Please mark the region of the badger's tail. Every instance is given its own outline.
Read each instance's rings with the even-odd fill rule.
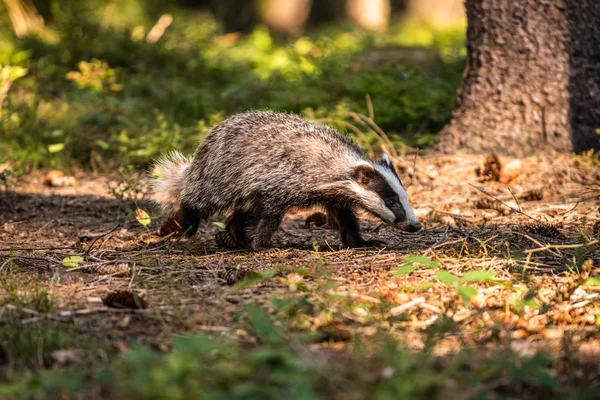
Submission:
[[[178,208],[180,196],[182,190],[183,180],[187,170],[191,163],[191,159],[178,152],[174,151],[169,154],[157,160],[152,167],[150,179],[150,187],[153,200],[162,206],[164,211],[172,210]]]

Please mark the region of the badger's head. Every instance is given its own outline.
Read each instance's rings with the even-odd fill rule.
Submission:
[[[354,169],[354,179],[353,190],[360,200],[364,208],[368,211],[376,215],[389,224],[407,232],[415,232],[421,230],[421,225],[417,219],[409,203],[407,194],[388,156],[385,153],[380,162],[375,165],[365,161],[358,164]]]

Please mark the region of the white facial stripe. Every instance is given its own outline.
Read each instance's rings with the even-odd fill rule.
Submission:
[[[377,194],[362,187],[357,183],[353,181],[348,181],[348,187],[357,197],[367,210],[371,211],[389,224],[393,224],[395,220],[395,215],[386,207],[384,202]]]
[[[407,193],[394,173],[387,168],[377,164],[374,167],[386,180],[391,187],[397,194],[399,198],[401,204],[406,213],[407,223],[418,223],[418,220],[413,211],[408,200]]]
[[[368,162],[363,160],[359,160],[356,164],[353,165],[354,168],[356,168],[360,166],[367,166],[371,168],[374,168],[373,164],[372,164]]]
[[[382,157],[382,161],[385,163],[389,165],[392,165],[388,155],[385,152]]]

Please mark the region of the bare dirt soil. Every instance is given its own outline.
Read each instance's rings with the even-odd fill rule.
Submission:
[[[341,310],[335,320],[324,322],[318,314],[304,323],[313,330],[336,326],[331,341],[318,345],[343,350],[343,332],[358,332],[366,339],[382,326],[413,349],[422,349],[428,330],[443,319],[453,321],[457,329],[444,335],[435,348],[440,355],[466,348],[492,348],[499,343],[525,355],[544,348],[560,361],[576,357],[584,366],[600,363],[600,285],[600,248],[598,241],[600,170],[567,156],[547,160],[534,158],[521,160],[508,183],[486,180],[475,173],[483,158],[474,156],[450,157],[435,156],[399,161],[397,165],[424,230],[415,234],[401,233],[366,215],[361,218],[365,236],[386,241],[387,248],[342,250],[335,230],[305,227],[305,220],[314,210],[289,213],[275,239],[273,249],[264,252],[224,251],[216,246],[214,238],[221,228],[213,223],[224,218],[204,222],[196,238],[161,237],[156,233],[164,219],[146,200],[114,199],[107,186],[115,177],[78,172],[75,186],[55,188],[43,184],[43,171],[24,176],[0,198],[0,271],[21,274],[49,289],[55,302],[51,312],[43,314],[23,306],[23,319],[49,318],[76,322],[92,331],[107,332],[117,351],[125,350],[133,339],[160,346],[172,334],[198,331],[229,332],[236,329],[235,312],[250,301],[268,305],[268,298],[302,291],[319,296],[316,288],[324,274],[335,285],[327,292],[365,306],[343,309],[339,302],[323,303],[332,313]],[[261,271],[275,271],[273,277],[259,275],[256,284],[234,290],[235,285]],[[149,213],[152,221],[147,230],[135,217],[136,205]],[[432,265],[407,262],[406,255],[425,255]],[[471,271],[479,271],[457,284],[439,271],[447,271],[459,278]],[[383,318],[371,319],[369,305],[377,307]],[[82,256],[80,261],[65,267],[65,257]],[[0,302],[11,305],[6,291],[0,290]],[[412,270],[393,272],[412,265]]]

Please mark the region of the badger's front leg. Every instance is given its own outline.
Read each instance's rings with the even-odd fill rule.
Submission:
[[[340,230],[342,245],[345,247],[355,248],[362,247],[371,247],[380,246],[384,244],[383,242],[376,240],[367,240],[363,239],[360,233],[360,224],[355,213],[351,208],[345,207],[328,207],[327,211],[331,222]]]
[[[261,215],[255,228],[252,243],[252,249],[256,251],[265,248],[270,247],[273,234],[276,232],[280,225],[284,215],[283,213],[270,213]]]
[[[186,205],[182,205],[182,206],[178,213],[177,218],[182,230],[187,236],[191,236],[195,235],[199,227],[200,221],[208,218],[210,212],[201,211],[196,208]]]

